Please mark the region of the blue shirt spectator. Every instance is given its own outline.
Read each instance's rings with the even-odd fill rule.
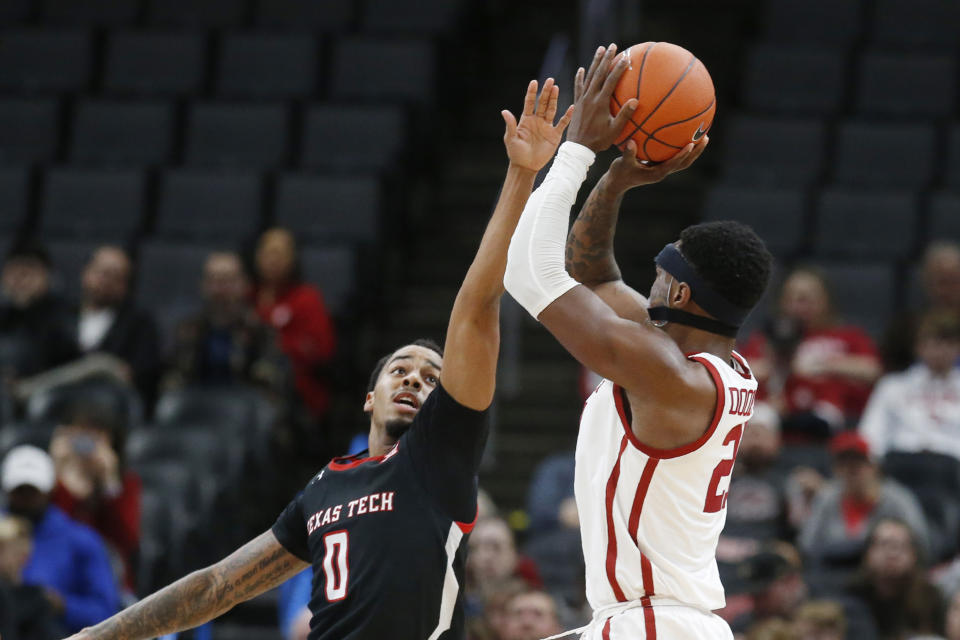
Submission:
[[[71,633],[100,622],[117,612],[119,603],[117,587],[104,543],[93,529],[69,519],[61,510],[49,504],[49,496],[55,480],[52,460],[45,452],[35,447],[26,445],[13,448],[4,459],[2,474],[2,487],[7,496],[9,511],[31,521],[33,526],[32,553],[23,571],[23,583],[44,587],[65,628]]]

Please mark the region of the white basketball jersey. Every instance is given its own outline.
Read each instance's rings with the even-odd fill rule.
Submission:
[[[698,440],[676,449],[661,450],[641,444],[632,432],[624,390],[605,379],[587,400],[582,415],[576,453],[575,488],[586,568],[586,589],[588,601],[595,610],[639,599],[646,605],[660,597],[708,611],[725,607],[725,598],[715,559],[716,546],[726,518],[727,489],[745,423],[750,419],[758,385],[743,358],[734,352],[732,365],[703,352],[688,357],[705,365],[718,389],[718,402],[711,422]]]

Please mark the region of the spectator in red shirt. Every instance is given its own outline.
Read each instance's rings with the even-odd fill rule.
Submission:
[[[873,383],[881,373],[880,359],[873,341],[860,327],[838,323],[834,313],[828,285],[822,274],[811,268],[797,268],[789,275],[782,288],[778,315],[765,330],[752,335],[745,346],[744,353],[761,385],[759,396],[773,403],[785,417],[783,427],[785,437],[823,438],[846,423],[855,421],[863,410]]]
[[[124,428],[111,413],[95,405],[84,404],[74,408],[69,419],[56,429],[50,442],[50,453],[55,465],[57,479],[50,501],[73,519],[88,525],[101,535],[113,557],[120,561],[114,566],[122,566],[122,571],[118,571],[118,581],[132,591],[134,574],[132,563],[139,546],[141,481],[138,475],[125,467],[123,459],[124,441]]]
[[[333,322],[324,304],[321,292],[315,287],[301,281],[296,243],[292,234],[286,229],[274,228],[265,232],[259,240],[255,255],[257,285],[254,296],[257,311],[263,322],[277,330],[282,348],[292,363],[296,388],[305,404],[315,417],[322,417],[328,408],[329,392],[320,369],[331,360],[335,349],[335,338]]]

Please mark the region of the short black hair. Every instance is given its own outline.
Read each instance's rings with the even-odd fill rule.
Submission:
[[[4,259],[4,264],[17,259],[31,259],[37,261],[47,269],[52,268],[52,262],[47,248],[38,240],[30,238],[22,240],[14,244],[7,252]]]
[[[376,364],[368,381],[367,392],[371,392],[375,387],[380,374],[387,363],[390,357],[400,349],[409,346],[417,346],[426,348],[436,352],[443,358],[443,348],[436,342],[429,338],[420,338],[410,343],[406,344],[383,356]]]
[[[762,297],[769,281],[773,258],[761,238],[747,225],[734,221],[718,221],[689,226],[681,232],[679,250],[700,276],[721,296],[728,301],[745,309],[752,309]]]

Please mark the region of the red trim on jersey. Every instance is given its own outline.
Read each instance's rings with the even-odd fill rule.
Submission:
[[[613,505],[620,473],[620,467],[622,456],[627,446],[628,441],[625,436],[622,440],[618,456],[607,482],[605,505],[606,509],[607,539],[606,571],[609,584],[618,602],[626,602],[626,596],[617,581],[616,574],[617,546],[616,534],[613,516]]]
[[[368,462],[381,462],[393,456],[399,449],[399,442],[385,454],[380,456],[369,456],[361,458],[362,452],[353,456],[337,457],[332,459],[328,466],[333,471],[341,471],[351,469]]]
[[[705,444],[715,432],[722,415],[725,399],[725,389],[719,373],[710,361],[699,356],[691,356],[689,359],[699,362],[707,369],[713,379],[717,393],[717,400],[713,417],[709,426],[699,438],[692,442],[678,447],[667,449],[660,449],[640,442],[634,433],[627,419],[623,404],[624,390],[618,385],[614,384],[613,389],[615,405],[627,437],[633,446],[651,458],[666,459],[679,457],[693,452]]]
[[[657,634],[654,608],[647,597],[641,599],[643,607],[645,631],[645,640],[656,640]]]
[[[631,538],[637,540],[638,526],[640,517],[644,501],[647,494],[652,477],[658,463],[659,459],[650,457],[647,461],[638,484],[628,523],[628,528]]]
[[[607,618],[605,622],[604,626],[602,630],[602,640],[610,640],[610,631],[611,619]]]
[[[739,354],[735,351],[732,351],[731,354],[734,360],[743,368],[744,372],[734,370],[745,379],[750,380],[754,379],[752,372],[745,359]]]
[[[471,533],[477,521],[479,513],[479,506],[478,504],[476,514],[471,522],[467,523],[456,521],[455,522],[459,528],[460,528],[464,535]]]

